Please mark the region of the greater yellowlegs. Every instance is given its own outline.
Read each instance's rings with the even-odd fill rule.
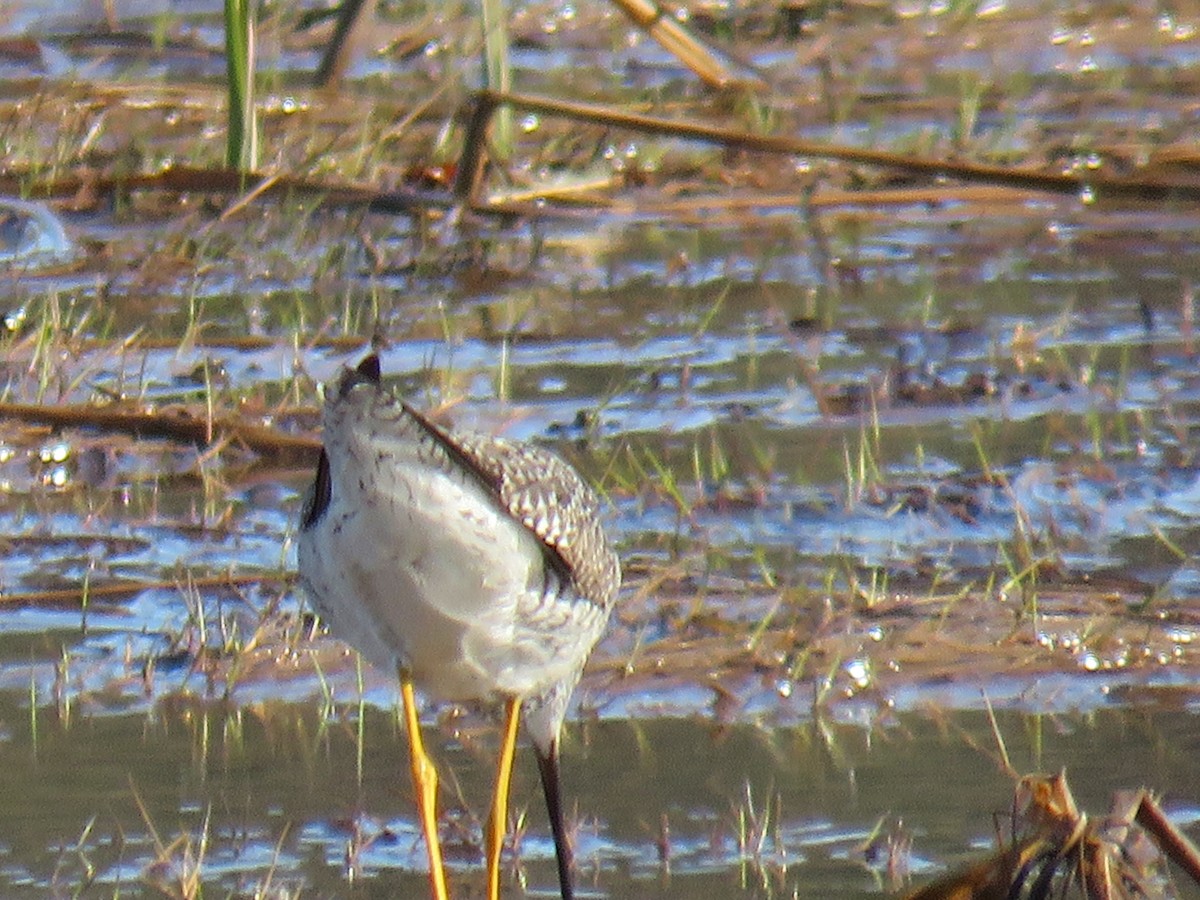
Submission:
[[[535,749],[555,846],[562,898],[572,898],[571,849],[565,833],[559,787],[559,734],[571,694],[591,651],[604,629],[620,585],[619,563],[601,526],[597,496],[567,463],[541,447],[491,436],[448,432],[382,387],[379,358],[373,353],[327,388],[323,417],[324,447],[304,510],[298,549],[300,577],[309,598],[334,634],[356,648],[375,666],[398,671],[419,815],[428,850],[432,891],[439,900],[447,897],[436,819],[437,773],[422,744],[413,685],[442,700],[493,702],[505,710],[495,790],[485,837],[488,897],[499,897],[499,856],[506,827],[508,791],[520,712]]]

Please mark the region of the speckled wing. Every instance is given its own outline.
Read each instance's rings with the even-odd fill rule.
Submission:
[[[553,453],[538,446],[482,434],[449,434],[405,404],[406,411],[417,419],[450,456],[459,459],[497,498],[499,502],[543,543],[553,564],[575,587],[579,595],[607,611],[616,599],[620,581],[619,562],[601,526],[599,501],[595,493],[569,464]]]

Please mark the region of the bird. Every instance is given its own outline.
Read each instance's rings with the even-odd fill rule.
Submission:
[[[503,710],[500,751],[485,843],[488,900],[499,897],[499,859],[507,822],[508,793],[520,720],[535,752],[554,843],[561,897],[573,900],[572,851],[564,826],[558,743],[571,695],[617,601],[621,578],[620,561],[602,525],[599,496],[567,462],[542,446],[492,435],[444,429],[383,385],[379,355],[373,351],[325,388],[322,445],[313,482],[303,502],[297,549],[300,582],[313,607],[332,634],[358,650],[371,665],[398,674],[417,807],[428,856],[434,900],[448,900],[437,827],[437,773],[422,740],[415,689],[439,701],[480,703]]]

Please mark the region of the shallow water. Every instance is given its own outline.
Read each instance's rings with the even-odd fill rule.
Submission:
[[[222,704],[165,701],[145,714],[82,716],[68,723],[43,712],[33,741],[28,712],[10,701],[1,712],[8,732],[0,778],[6,863],[0,873],[6,896],[44,896],[48,884],[66,890],[90,871],[94,890],[132,890],[143,872],[180,873],[185,853],[178,846],[160,855],[154,844],[186,834],[202,860],[209,890],[237,892],[270,879],[273,889],[319,896],[419,895],[425,854],[411,818],[406,777],[394,718],[368,706],[361,724],[352,706],[323,721],[314,705],[271,702],[235,710]],[[990,726],[981,713],[931,717],[909,714],[870,729],[815,723],[767,730],[750,724],[717,727],[702,718],[588,721],[569,729],[564,775],[572,793],[582,896],[722,897],[730,894],[876,896],[887,882],[886,853],[867,854],[868,839],[882,821],[884,833],[913,841],[904,863],[917,877],[969,858],[992,841],[992,816],[1003,830],[1008,779],[998,772]],[[1069,770],[1080,802],[1103,813],[1111,792],[1131,784],[1194,785],[1200,776],[1193,718],[1175,713],[1110,709],[1086,715],[1000,715],[999,728],[1013,764],[1030,771]],[[506,880],[519,878],[533,897],[554,894],[553,847],[545,835],[535,772],[527,757],[518,763],[513,802],[529,821],[507,865]],[[458,805],[450,792],[447,830],[452,883],[472,895],[480,890],[478,830],[480,802]],[[465,744],[444,721],[437,757],[467,798],[486,797],[489,785],[479,732],[467,729]],[[1164,802],[1176,822],[1190,826],[1200,817],[1195,799],[1169,792]]]
[[[390,216],[297,196],[234,205],[234,198],[145,192],[54,202],[29,219],[54,247],[35,253],[33,227],[9,217],[0,254],[5,401],[49,404],[110,402],[243,418],[295,434],[315,432],[318,384],[363,354],[362,339],[380,327],[384,372],[419,406],[446,406],[456,422],[554,446],[599,486],[627,576],[621,605],[581,687],[565,750],[568,805],[577,811],[581,887],[592,896],[877,896],[895,887],[860,846],[882,818],[914,880],[930,877],[988,847],[1012,794],[982,709],[991,704],[1018,771],[1067,771],[1083,807],[1101,814],[1118,787],[1161,790],[1176,821],[1194,831],[1200,800],[1196,675],[1200,611],[1195,310],[1197,212],[1188,204],[1015,194],[980,201],[947,189],[944,202],[820,202],[825,189],[896,188],[869,170],[735,153],[527,118],[514,169],[528,180],[597,167],[642,174],[609,190],[624,207],[550,211],[539,221]],[[390,682],[312,631],[292,582],[294,529],[309,464],[79,428],[53,429],[5,418],[0,454],[0,890],[7,896],[150,892],[147,883],[198,868],[209,891],[248,895],[269,880],[275,896],[417,896],[425,889]],[[1153,10],[1096,3],[1087,15],[986,3],[972,16],[912,4],[817,18],[801,40],[787,40],[767,11],[746,8],[710,26],[771,72],[777,130],[817,139],[1098,171],[1147,163],[1160,148],[1190,147],[1189,67],[1200,44],[1194,23]],[[56,150],[13,127],[10,164],[61,167],[215,163],[221,148],[219,25],[215,7],[125,9],[133,35],[169,35],[174,44],[100,40],[91,24],[34,18],[31,3],[8,21],[37,47],[5,46],[3,110]],[[364,57],[337,100],[302,87],[321,42],[267,26],[267,143],[280,167],[391,186],[400,163],[428,163],[453,105],[448,98],[401,137],[376,136],[449,78],[473,28],[468,16],[400,21],[416,34],[445,32],[419,54]],[[754,127],[751,112],[718,107],[671,60],[606,11],[553,5],[514,11],[521,90],[657,103],[664,112]],[[479,893],[478,831],[492,730],[473,716],[429,709],[436,755],[455,773],[444,796],[454,881]],[[509,873],[536,896],[554,895],[552,849],[527,761],[515,792],[529,816]],[[968,141],[953,136],[975,78],[989,89]],[[738,843],[751,809],[770,818],[758,850]],[[796,202],[755,205],[769,191]]]

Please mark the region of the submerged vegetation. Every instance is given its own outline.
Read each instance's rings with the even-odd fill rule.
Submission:
[[[219,8],[138,16],[110,3],[110,22],[14,12],[0,51],[2,365],[0,404],[0,754],[4,895],[326,896],[360,889],[416,895],[424,888],[416,826],[407,816],[392,685],[320,632],[293,585],[295,518],[317,441],[317,387],[376,337],[401,389],[436,417],[553,444],[600,488],[628,578],[621,604],[585,678],[565,750],[581,884],[617,896],[859,896],[914,889],[977,851],[1014,781],[1023,792],[991,866],[1032,895],[1061,888],[1114,846],[1140,864],[1132,845],[1085,825],[1064,783],[1016,776],[1063,767],[1093,810],[1120,786],[1165,792],[1167,817],[1186,829],[1197,821],[1198,507],[1193,87],[1200,24],[1161,4],[1095,2],[1051,9],[1017,3],[686,4],[672,20],[599,4],[531,3],[510,11],[512,150],[494,146],[495,94],[480,94],[484,34],[473,7],[380,1],[351,23],[315,6],[265,4],[255,24],[259,157],[227,156],[226,28]],[[478,870],[481,813],[465,804],[495,729],[473,710],[439,709],[437,730],[452,773],[444,828],[453,866]],[[508,852],[510,890],[554,883],[545,822],[519,813]],[[686,66],[659,46],[695,38]],[[1023,759],[993,763],[1004,744],[1024,746]],[[325,48],[345,28],[349,50],[335,59]],[[1145,892],[1176,890],[1155,868]]]

